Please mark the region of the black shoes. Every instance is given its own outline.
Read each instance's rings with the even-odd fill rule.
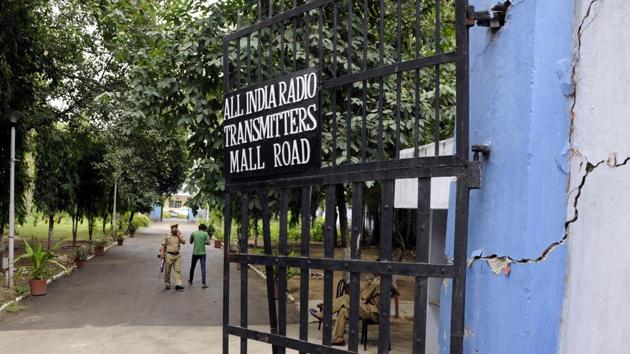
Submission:
[[[175,290],[181,290],[185,289],[185,287],[178,285],[176,285],[175,288]]]
[[[205,284],[203,284],[202,288],[205,289],[209,287]]]
[[[166,290],[170,290],[171,288],[171,286],[170,285],[166,285],[165,288]]]

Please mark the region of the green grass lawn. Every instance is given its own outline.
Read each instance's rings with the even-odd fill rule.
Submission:
[[[38,220],[37,225],[34,225],[34,221],[32,216],[28,216],[24,225],[18,225],[16,228],[16,233],[19,237],[29,239],[33,238],[43,240],[47,239],[48,235],[48,222],[46,221]],[[64,239],[72,239],[72,225],[70,217],[64,217],[60,223],[55,222],[53,230],[53,236],[55,240]],[[83,223],[79,223],[78,230],[77,239],[82,240],[88,240],[88,227],[87,220],[84,220]],[[95,226],[93,236],[95,239],[104,236],[101,229],[102,223],[99,219]],[[107,222],[106,231],[107,236],[111,232],[109,224]]]

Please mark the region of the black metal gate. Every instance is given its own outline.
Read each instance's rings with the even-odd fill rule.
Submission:
[[[247,353],[248,339],[272,344],[275,353],[284,353],[286,348],[311,353],[357,353],[359,345],[359,286],[361,273],[381,274],[381,294],[390,294],[394,275],[415,276],[413,353],[424,353],[428,278],[452,279],[450,353],[463,353],[466,258],[469,190],[479,186],[479,162],[469,160],[468,123],[468,37],[466,21],[468,6],[466,0],[417,0],[413,1],[333,0],[294,1],[285,7],[285,1],[259,2],[246,2],[241,17],[247,25],[224,38],[224,82],[226,94],[260,82],[309,68],[317,68],[319,80],[319,111],[322,127],[322,167],[306,173],[241,180],[228,180],[225,197],[223,327],[223,352],[228,353],[229,335],[240,337],[240,353]],[[429,226],[431,182],[432,177],[456,177],[454,259],[448,264],[429,264]],[[351,259],[334,259],[336,216],[332,211],[325,214],[324,258],[310,257],[312,195],[315,188],[325,195],[324,202],[326,211],[335,210],[335,188],[341,184],[350,185],[352,214],[350,229]],[[415,229],[416,245],[416,263],[392,261],[392,241],[394,225],[394,182],[402,178],[418,178],[418,204]],[[363,194],[367,181],[380,186],[380,261],[361,260],[358,245],[364,226]],[[248,328],[248,264],[266,266],[270,332],[266,333]],[[349,339],[347,348],[332,347],[333,271],[350,272],[350,296]],[[308,311],[310,269],[324,270],[324,313],[321,343],[308,342]],[[300,309],[299,338],[287,338],[287,286],[286,273],[288,267],[300,268]],[[249,204],[253,197],[260,201],[264,255],[248,254]],[[287,229],[290,197],[297,195],[301,210],[300,256],[288,256]],[[240,263],[240,325],[229,323],[230,283],[230,263]],[[387,353],[390,333],[390,297],[381,296],[378,353]],[[445,75],[452,75],[455,85],[452,115],[445,118],[444,93],[441,89]],[[232,214],[240,209],[240,228],[237,253],[229,251]],[[272,201],[279,217],[278,252],[273,253],[270,226]],[[440,151],[440,140],[450,133],[455,135],[455,153]],[[418,157],[419,146],[426,141],[434,142],[434,156]],[[274,300],[273,267],[279,268],[279,300]],[[452,49],[443,43],[444,29],[448,25],[453,31]],[[401,158],[400,150],[413,147],[414,158]],[[432,24],[429,40],[421,39],[428,23]],[[430,102],[429,107],[421,108],[421,102]],[[395,33],[388,33],[387,28],[395,28]],[[430,15],[435,18],[430,21],[423,20]]]

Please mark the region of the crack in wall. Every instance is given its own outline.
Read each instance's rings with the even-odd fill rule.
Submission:
[[[582,18],[578,27],[577,32],[576,39],[577,43],[575,53],[573,59],[572,71],[571,76],[573,84],[573,90],[572,101],[570,112],[570,125],[569,140],[572,140],[573,133],[575,126],[575,110],[577,102],[577,69],[580,59],[581,55],[582,37],[583,31],[587,20],[591,15],[594,5],[600,0],[591,0],[585,14]]]
[[[564,222],[564,230],[563,237],[547,246],[540,255],[534,258],[523,258],[517,259],[510,256],[493,254],[486,256],[479,254],[469,259],[468,266],[472,266],[476,261],[481,260],[487,262],[493,272],[497,275],[502,273],[507,277],[511,271],[510,264],[514,263],[522,264],[533,263],[543,262],[549,254],[568,241],[570,234],[569,229],[571,224],[575,223],[579,217],[579,201],[589,176],[593,171],[605,163],[612,168],[616,168],[627,165],[630,160],[630,156],[626,157],[621,163],[617,163],[617,153],[610,154],[608,159],[602,160],[593,164],[572,145],[573,138],[573,134],[575,127],[575,111],[577,103],[577,67],[581,58],[582,36],[587,21],[591,16],[594,6],[600,0],[591,0],[584,15],[581,20],[577,30],[576,47],[573,59],[571,77],[573,84],[573,90],[572,101],[570,111],[570,129],[569,134],[570,150],[574,156],[581,156],[585,159],[580,164],[580,172],[586,163],[585,172],[582,176],[579,184],[576,189],[569,191],[569,194],[577,190],[572,206],[573,210],[573,216]]]
[[[540,255],[534,258],[521,258],[519,259],[509,256],[493,254],[488,256],[478,255],[471,258],[468,263],[468,267],[478,260],[486,261],[490,266],[492,271],[497,275],[501,273],[507,276],[510,271],[510,263],[516,263],[521,264],[543,262],[548,255],[558,247],[566,243],[570,236],[569,229],[570,225],[576,222],[579,217],[579,202],[583,189],[586,185],[589,175],[603,164],[612,168],[618,168],[627,165],[630,161],[630,156],[626,157],[622,162],[618,163],[616,153],[612,153],[608,159],[602,160],[594,164],[588,161],[580,163],[581,168],[586,162],[585,172],[580,181],[580,183],[576,189],[577,192],[573,202],[573,217],[565,221],[564,226],[564,232],[563,237],[559,240],[554,242],[544,249]]]

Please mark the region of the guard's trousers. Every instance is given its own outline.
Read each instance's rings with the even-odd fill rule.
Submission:
[[[181,286],[182,284],[182,279],[180,267],[180,254],[174,255],[167,253],[166,252],[165,257],[165,264],[164,279],[166,287],[171,285],[171,269],[174,268],[175,277],[175,281],[176,285]]]

